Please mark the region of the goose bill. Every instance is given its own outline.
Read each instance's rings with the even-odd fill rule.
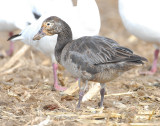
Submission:
[[[33,40],[39,40],[45,36],[46,36],[46,34],[43,29],[42,27],[37,34],[33,37]]]

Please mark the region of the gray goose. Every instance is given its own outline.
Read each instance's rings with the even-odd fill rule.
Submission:
[[[130,70],[130,69],[143,64],[143,61],[147,61],[148,60],[140,56],[133,54],[133,52],[129,49],[121,46],[115,41],[111,39],[105,37],[97,36],[85,36],[75,40],[72,40],[72,33],[71,29],[67,23],[59,18],[54,16],[51,16],[43,21],[41,28],[38,33],[34,36],[33,40],[39,40],[43,37],[47,35],[52,36],[50,35],[58,34],[57,42],[55,48],[55,55],[57,62],[64,66],[67,70],[69,72],[76,78],[79,78],[79,84],[80,88],[79,95],[79,101],[77,105],[77,108],[79,108],[88,82],[89,81],[99,82],[101,86],[100,94],[101,96],[100,107],[104,106],[103,105],[103,101],[105,92],[105,83],[110,81],[118,77],[123,73],[126,71]],[[81,80],[83,83],[82,88],[81,85]]]

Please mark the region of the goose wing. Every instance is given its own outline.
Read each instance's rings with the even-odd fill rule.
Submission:
[[[146,59],[139,56],[133,54],[133,53],[130,49],[120,46],[119,45],[117,42],[111,39],[103,37],[96,36],[92,37],[83,37],[75,41],[70,48],[71,51],[69,51],[69,57],[72,61],[73,63],[77,65],[77,67],[90,73],[96,74],[98,71],[96,68],[98,66],[105,64],[115,64],[121,62],[139,62],[144,63],[140,60],[146,60]]]

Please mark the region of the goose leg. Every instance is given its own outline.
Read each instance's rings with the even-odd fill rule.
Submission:
[[[154,60],[152,64],[151,70],[149,71],[144,72],[140,72],[140,74],[147,74],[152,75],[156,73],[157,69],[157,65],[159,52],[160,50],[157,48],[154,53]]]
[[[12,56],[14,49],[14,45],[12,41],[10,41],[10,46],[8,52],[7,50],[7,55],[10,56]],[[9,37],[13,36],[13,32],[9,32]]]
[[[82,99],[84,95],[84,93],[88,85],[88,81],[86,79],[85,86],[84,84],[81,88],[81,79],[79,77],[78,81],[79,89],[80,89],[79,94],[79,100],[77,106],[78,110],[79,109],[82,101]]]
[[[78,85],[80,90],[81,84],[81,78],[76,79],[78,80]]]
[[[105,91],[105,86],[107,85],[100,83],[101,87],[100,94],[101,96],[100,107],[103,107],[103,103]]]
[[[66,88],[59,85],[58,82],[57,72],[58,66],[57,64],[53,63],[53,72],[54,76],[53,74],[54,78],[54,88],[59,91],[63,91],[67,89]]]
[[[154,73],[152,74],[156,73],[157,69],[157,65],[159,52],[159,49],[156,49],[154,53],[154,59],[151,69],[151,73]]]

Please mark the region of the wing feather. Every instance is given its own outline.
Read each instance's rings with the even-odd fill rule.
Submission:
[[[78,68],[82,68],[88,72],[90,72],[94,73],[98,72],[97,69],[94,69],[94,65],[95,66],[103,64],[107,64],[131,61],[140,60],[141,58],[140,56],[134,55],[132,51],[130,49],[123,47],[119,46],[119,44],[115,41],[108,38],[96,36],[92,37],[83,37],[79,39],[77,39],[71,47],[69,54],[71,60],[78,65]]]

